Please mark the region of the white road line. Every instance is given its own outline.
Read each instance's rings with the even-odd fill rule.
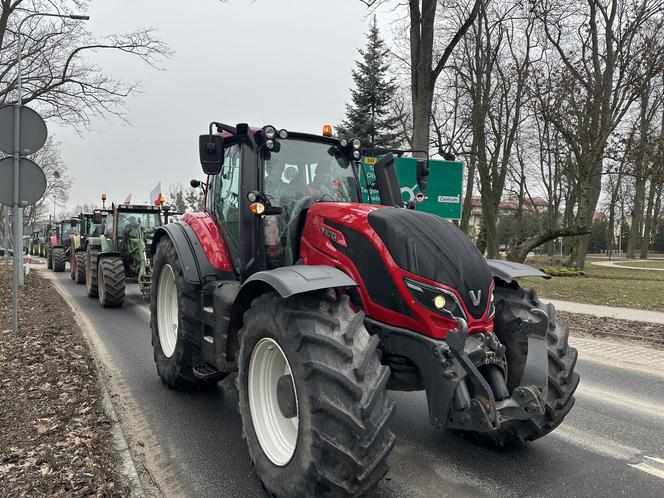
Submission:
[[[664,480],[664,469],[655,467],[644,461],[640,463],[636,464],[629,464],[630,467],[634,468]],[[645,458],[664,464],[664,460],[657,458],[653,457],[645,456]]]
[[[599,455],[625,461],[634,461],[634,458],[642,454],[642,450],[629,446],[591,432],[585,429],[574,427],[563,422],[551,435],[578,447]]]

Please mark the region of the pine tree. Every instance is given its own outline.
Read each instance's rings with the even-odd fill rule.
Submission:
[[[352,103],[346,105],[346,118],[337,129],[340,137],[352,138],[356,137],[360,139],[365,147],[381,147],[394,148],[400,145],[399,134],[397,130],[398,123],[397,119],[390,111],[390,102],[396,89],[395,78],[389,76],[390,66],[387,58],[388,50],[380,37],[375,15],[367,37],[367,45],[365,50],[358,49],[362,59],[356,62],[356,68],[352,70],[352,75],[355,85],[355,89],[351,89]]]

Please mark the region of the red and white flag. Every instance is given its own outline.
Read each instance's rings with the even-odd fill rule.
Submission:
[[[127,197],[123,203],[123,204],[127,205],[131,204],[131,192]]]
[[[164,199],[162,195],[161,188],[161,183],[159,182],[155,188],[151,191],[150,196],[150,202],[155,205],[159,206],[163,201]]]

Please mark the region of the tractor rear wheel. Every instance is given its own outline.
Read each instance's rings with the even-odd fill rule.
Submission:
[[[194,376],[194,368],[204,363],[199,352],[202,336],[199,309],[200,292],[199,288],[186,282],[183,276],[182,267],[173,243],[167,236],[159,241],[153,261],[151,292],[151,328],[154,359],[159,376],[168,387],[185,389],[211,387],[228,374],[221,373],[204,378]]]
[[[550,304],[544,305],[537,297],[534,290],[526,291],[515,282],[507,283],[497,280],[494,295],[495,313],[494,332],[506,349],[506,354],[508,369],[507,385],[510,392],[518,386],[524,370],[528,348],[528,339],[522,328],[523,322],[538,322],[544,318],[531,310],[536,309],[544,311],[548,319],[547,345],[548,353],[548,386],[544,402],[544,415],[539,419],[514,422],[497,435],[494,441],[500,444],[512,441],[533,441],[553,431],[563,420],[575,403],[573,395],[579,383],[579,376],[574,370],[578,355],[577,350],[568,345],[569,326],[556,323],[555,308]]]
[[[98,263],[98,298],[100,303],[103,307],[112,308],[123,306],[125,295],[125,274],[124,265],[121,257],[117,256],[105,256]]]
[[[380,364],[377,351],[378,337],[369,335],[364,326],[364,314],[352,312],[346,296],[339,299],[327,293],[323,295],[299,295],[283,298],[271,292],[254,299],[244,317],[244,325],[239,334],[240,345],[237,384],[239,392],[239,406],[250,455],[260,478],[268,492],[277,496],[357,496],[371,490],[387,472],[387,459],[395,439],[388,422],[395,405],[385,392],[390,369]]]
[[[64,248],[57,247],[52,250],[52,268],[54,272],[64,272],[66,263],[66,256]]]
[[[85,284],[86,280],[85,265],[85,259],[86,254],[80,251],[75,254],[75,269],[74,278],[77,284]]]
[[[87,296],[91,298],[98,298],[98,284],[97,280],[98,276],[98,269],[99,247],[96,246],[88,245],[86,249],[85,268],[85,283]]]
[[[53,263],[52,254],[52,250],[48,249],[46,252],[47,264],[47,269],[53,269]]]

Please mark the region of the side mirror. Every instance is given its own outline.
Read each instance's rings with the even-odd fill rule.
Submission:
[[[197,179],[191,179],[190,182],[190,186],[193,188],[198,188],[201,186],[201,182]]]
[[[199,152],[200,160],[204,173],[211,175],[217,175],[221,170],[224,160],[224,141],[222,136],[206,134],[199,137]]]
[[[394,154],[388,153],[379,160],[374,166],[374,170],[376,177],[376,184],[379,192],[380,202],[382,205],[403,207],[404,203],[396,171],[394,167]]]
[[[93,215],[93,223],[97,224],[101,224],[103,221],[103,216],[101,212],[94,212]]]
[[[430,173],[429,163],[428,159],[426,160],[422,159],[418,159],[416,165],[416,179],[419,189],[422,194],[426,191],[429,173]]]

